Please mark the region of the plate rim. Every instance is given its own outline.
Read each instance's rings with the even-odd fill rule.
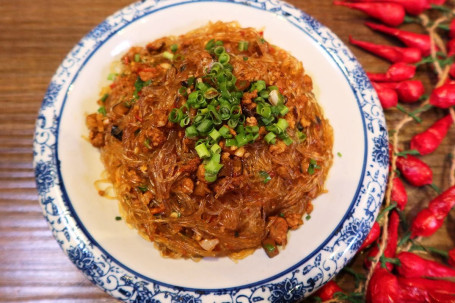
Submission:
[[[166,287],[182,289],[183,291],[196,293],[198,291],[208,292],[215,296],[217,292],[231,292],[235,293],[241,290],[258,286],[283,277],[294,271],[312,258],[326,246],[336,235],[349,217],[353,216],[356,203],[362,196],[361,191],[366,175],[369,171],[366,167],[370,159],[368,154],[369,144],[372,138],[368,136],[365,114],[357,92],[358,88],[353,86],[352,80],[342,60],[329,51],[325,47],[321,46],[337,65],[349,83],[358,104],[364,131],[364,162],[362,166],[362,171],[355,194],[346,212],[334,231],[315,249],[307,256],[292,266],[271,277],[245,285],[220,289],[202,289],[177,286],[152,279],[136,272],[113,257],[97,242],[85,228],[74,210],[66,191],[61,173],[58,152],[58,138],[60,123],[60,118],[64,109],[68,90],[92,55],[108,40],[120,30],[142,18],[158,11],[178,5],[206,2],[218,2],[245,5],[270,12],[281,14],[293,25],[306,33],[309,37],[317,42],[316,38],[290,19],[295,17],[292,13],[300,13],[302,18],[306,18],[305,22],[312,22],[313,28],[320,28],[334,36],[335,42],[341,42],[340,48],[347,50],[347,54],[354,58],[347,48],[330,30],[308,15],[288,3],[274,0],[236,0],[232,1],[220,0],[170,0],[166,1],[147,1],[137,2],[123,8],[107,18],[84,37],[70,52],[59,67],[60,70],[72,53],[84,47],[84,40],[88,39],[98,31],[106,31],[104,27],[116,14],[138,8],[141,10],[141,5],[150,4],[147,12],[128,21],[119,27],[118,26],[106,37],[102,37],[99,44],[89,52],[75,73],[72,74],[64,92],[63,101],[58,96],[65,84],[57,88],[52,86],[60,76],[58,70],[52,79],[43,101],[37,121],[34,142],[34,164],[37,186],[44,215],[47,219],[57,241],[76,266],[81,269],[71,257],[69,249],[59,240],[47,211],[48,203],[44,198],[48,197],[46,184],[39,181],[43,176],[43,171],[39,169],[40,158],[39,151],[43,145],[38,138],[42,135],[43,127],[43,118],[46,124],[46,117],[45,110],[49,104],[61,101],[61,107],[57,115],[54,114],[51,130],[56,139],[51,148],[55,148],[51,163],[56,169],[51,176],[57,178],[56,186],[57,194],[59,189],[63,205],[67,207],[69,213],[62,214],[62,219],[67,222],[69,217],[74,220],[76,224],[72,228],[83,233],[90,243],[82,243],[85,247],[81,250],[96,247],[116,265],[121,267],[128,273],[132,273],[135,279],[143,279],[148,282],[155,283]],[[351,244],[358,246],[362,243],[376,216],[384,194],[385,186],[385,181],[382,185],[379,201],[373,209],[373,219],[366,222],[361,236],[351,240]],[[371,102],[377,106],[379,102],[367,78],[365,86],[370,92]],[[83,271],[90,280],[115,297],[125,300],[124,296],[116,296],[109,292],[109,289],[93,281],[93,276]],[[379,114],[379,124],[383,124],[383,132],[387,133],[384,117],[382,111]],[[388,153],[382,171],[387,178]],[[322,278],[318,286],[323,286],[335,273],[327,279]],[[279,10],[272,11],[266,6],[269,4],[277,6]],[[351,253],[346,260],[345,264],[353,257],[355,253]],[[357,61],[355,61],[360,71],[364,73]],[[82,238],[75,238],[80,242]],[[315,284],[312,291],[317,288]],[[258,7],[252,4],[260,4]],[[379,143],[384,145],[384,141]],[[166,4],[160,7],[162,3]]]

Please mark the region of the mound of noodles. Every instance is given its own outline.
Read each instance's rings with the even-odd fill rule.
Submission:
[[[332,162],[333,131],[312,93],[312,80],[305,72],[301,62],[285,51],[267,42],[259,31],[252,28],[240,28],[238,24],[217,22],[177,37],[163,37],[142,47],[133,47],[121,59],[121,69],[109,87],[104,89],[98,102],[103,108],[87,117],[91,143],[100,149],[101,157],[120,204],[123,216],[127,223],[137,229],[142,236],[154,242],[163,255],[175,258],[194,258],[228,256],[241,259],[262,245],[271,257],[279,252],[275,247],[286,245],[288,229],[296,229],[303,224],[302,217],[312,211],[312,200],[324,191],[324,182]],[[278,87],[290,111],[284,117],[289,124],[288,133],[293,141],[289,146],[279,140],[274,144],[268,144],[262,139],[265,133],[261,125],[259,140],[239,148],[222,146],[221,161],[223,166],[215,182],[207,182],[204,178],[201,160],[195,150],[195,139],[185,137],[185,129],[167,119],[171,110],[185,104],[187,94],[180,92],[182,86],[189,92],[193,87],[187,82],[190,77],[203,82],[215,59],[204,47],[210,39],[223,42],[238,83],[249,83],[259,80]],[[254,95],[245,86],[241,106],[247,122],[254,124],[256,115],[253,103]],[[239,50],[239,41],[248,41],[248,50]]]

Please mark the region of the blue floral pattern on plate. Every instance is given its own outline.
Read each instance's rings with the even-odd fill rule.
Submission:
[[[43,212],[58,242],[73,263],[95,284],[114,297],[127,302],[177,302],[182,303],[227,302],[239,303],[268,301],[273,302],[294,302],[306,297],[329,280],[346,265],[353,256],[372,226],[384,194],[384,188],[387,178],[388,152],[387,133],[383,114],[375,93],[362,68],[350,52],[334,34],[314,19],[291,5],[277,0],[228,1],[216,0],[217,1],[250,6],[279,15],[300,28],[310,35],[329,53],[344,64],[340,67],[347,78],[360,104],[367,132],[368,144],[366,169],[361,187],[351,210],[327,244],[305,262],[266,283],[245,287],[230,289],[197,290],[169,286],[134,275],[93,244],[83,235],[64,200],[57,171],[58,167],[56,156],[57,125],[62,104],[72,78],[79,70],[86,59],[110,36],[122,27],[156,11],[171,6],[195,3],[199,1],[167,0],[165,1],[145,1],[134,3],[111,16],[95,28],[81,40],[67,56],[52,79],[44,98],[39,116],[37,120],[34,142],[34,165],[38,190]],[[361,203],[365,195],[367,203]],[[343,253],[333,254],[335,250]]]

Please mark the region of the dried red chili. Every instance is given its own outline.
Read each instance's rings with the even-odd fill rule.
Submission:
[[[395,107],[398,103],[398,96],[395,90],[390,88],[384,87],[378,83],[372,83],[372,84],[378,95],[379,100],[384,110],[392,107]]]
[[[413,253],[409,252],[402,252],[397,255],[397,257],[400,261],[401,265],[396,267],[398,272],[401,276],[408,277],[455,277],[455,270],[449,267],[434,261],[425,259]]]
[[[332,280],[328,282],[315,293],[315,296],[319,297],[322,301],[326,301],[334,298],[335,293],[340,292],[342,292],[342,290],[337,283]]]
[[[406,157],[402,156],[398,156],[396,159],[396,164],[403,177],[411,184],[415,186],[421,186],[428,185],[433,183],[433,174],[431,168],[425,163],[421,160],[411,155],[407,155]]]
[[[433,90],[430,97],[430,104],[440,108],[448,108],[455,105],[455,83],[453,83],[449,82]]]
[[[385,45],[380,45],[373,43],[364,41],[356,40],[350,36],[349,39],[350,43],[366,50],[391,62],[396,63],[396,62],[415,63],[421,61],[422,57],[421,51],[416,48],[404,47],[400,47]]]
[[[388,69],[386,73],[366,73],[371,81],[380,82],[397,82],[412,79],[415,75],[416,69],[416,65],[411,65],[403,62],[399,62],[391,65]]]
[[[455,185],[454,185],[435,198],[429,203],[428,207],[423,209],[419,212],[414,220],[411,225],[412,237],[421,236],[430,236],[439,229],[442,225],[445,218],[449,212],[455,204]]]
[[[425,131],[414,136],[411,141],[410,146],[411,149],[419,151],[420,154],[423,155],[429,154],[436,150],[441,143],[444,138],[447,134],[453,122],[451,115],[450,114],[437,121]]]
[[[379,20],[388,25],[393,26],[397,26],[403,23],[405,15],[405,10],[403,6],[395,3],[372,2],[358,3],[351,3],[338,1],[334,1],[334,4],[344,6],[358,10],[363,12],[370,16]]]
[[[375,241],[378,239],[381,232],[381,229],[379,223],[375,221],[368,235],[367,236],[359,249],[359,251],[360,251],[369,246]]]
[[[399,298],[400,290],[397,277],[384,268],[376,268],[373,274],[369,283],[366,295],[366,299],[368,303],[398,302]]]
[[[448,253],[448,262],[451,266],[455,267],[455,248],[451,249]]]
[[[391,28],[383,25],[370,22],[366,22],[365,24],[372,29],[392,36],[398,39],[402,42],[409,47],[414,47],[420,49],[422,55],[426,56],[430,55],[431,51],[431,40],[429,35],[423,34],[419,34],[412,32],[402,30],[395,28]]]
[[[395,82],[391,82],[381,83],[382,86],[396,90],[399,100],[406,103],[412,103],[417,101],[425,94],[425,89],[423,83],[419,80],[405,80],[407,81]]]
[[[391,196],[391,201],[397,203],[397,207],[401,210],[405,210],[404,209],[408,201],[408,199],[406,191],[403,183],[399,177],[395,177],[393,180]]]

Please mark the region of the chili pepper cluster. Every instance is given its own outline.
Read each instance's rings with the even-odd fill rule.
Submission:
[[[377,22],[364,23],[371,30],[397,39],[403,46],[381,45],[349,37],[349,43],[392,63],[384,73],[367,73],[386,114],[393,111],[402,112],[402,119],[389,130],[390,173],[383,207],[358,252],[355,261],[363,260],[364,273],[346,267],[343,272],[353,276],[356,284],[354,291],[342,290],[336,278],[328,282],[313,295],[312,300],[319,302],[369,302],[374,303],[391,302],[455,302],[455,247],[448,252],[420,244],[423,239],[431,236],[442,227],[455,204],[455,148],[452,154],[452,163],[449,172],[450,185],[442,192],[434,182],[432,168],[420,157],[435,152],[444,140],[454,140],[446,137],[455,121],[455,8],[445,0],[352,0],[334,1],[334,4],[362,11]],[[400,142],[399,132],[407,123],[422,123],[421,113],[432,110],[444,115],[423,132],[415,134],[409,142]],[[431,187],[435,192],[432,199],[410,215],[406,214],[408,199],[405,185],[416,187]],[[420,34],[398,28],[405,23],[416,23],[424,29]],[[431,89],[415,76],[428,75],[433,82]]]

